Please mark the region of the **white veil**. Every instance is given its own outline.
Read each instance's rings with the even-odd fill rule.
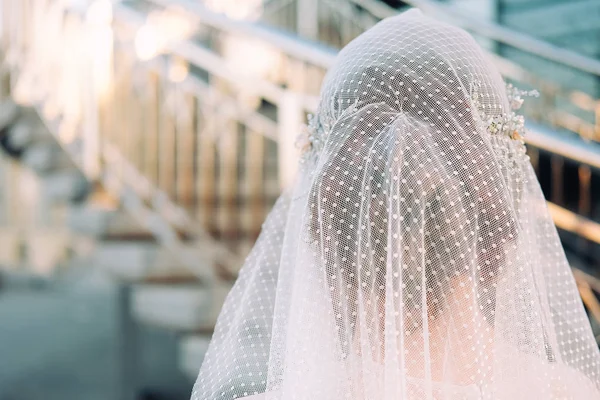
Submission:
[[[431,19],[414,10],[381,22],[345,47],[325,79],[319,108],[310,125],[306,151],[295,184],[276,203],[225,304],[192,395],[193,400],[228,400],[255,395],[268,400],[557,399],[600,399],[600,356],[572,275],[523,144],[523,120],[513,112],[522,102],[519,91],[508,87],[472,38],[465,31]]]

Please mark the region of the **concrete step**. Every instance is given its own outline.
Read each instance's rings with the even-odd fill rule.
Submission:
[[[141,226],[137,220],[129,214],[110,205],[96,204],[71,205],[68,212],[68,224],[69,228],[79,233],[99,238],[140,238],[142,237],[151,238],[151,232],[147,229]]]
[[[204,335],[197,334],[195,335],[185,335],[180,339],[178,353],[179,367],[182,372],[192,381],[196,379],[209,345],[211,337],[209,334]]]
[[[201,285],[197,284],[171,285],[147,284],[139,284],[134,287],[131,313],[136,321],[179,331],[195,331],[212,329],[227,294],[230,289],[230,285],[224,284]]]
[[[67,212],[67,224],[68,228],[80,234],[96,237],[104,233],[109,219],[114,212],[114,210],[82,204],[70,206]]]
[[[151,279],[169,279],[186,278],[193,279],[194,275],[189,269],[184,267],[172,253],[153,242],[104,241],[97,243],[92,262],[111,276],[116,279],[133,282],[138,282]]]

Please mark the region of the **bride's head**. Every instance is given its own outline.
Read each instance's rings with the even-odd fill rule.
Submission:
[[[314,254],[321,260],[343,343],[358,330],[380,343],[386,328],[405,334],[421,331],[422,335],[435,324],[449,324],[443,313],[470,307],[469,319],[476,315],[493,326],[496,282],[510,263],[511,251],[516,249],[518,204],[522,187],[519,174],[524,148],[511,132],[495,132],[489,127],[510,110],[503,80],[471,37],[462,30],[430,20],[416,11],[385,20],[347,46],[326,78],[313,128],[322,145],[309,168],[314,177],[310,193],[308,232]],[[398,318],[390,323],[389,313],[395,313]],[[514,156],[504,157],[506,151]]]

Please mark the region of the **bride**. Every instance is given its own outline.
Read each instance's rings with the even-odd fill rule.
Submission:
[[[600,357],[573,278],[522,141],[525,132],[522,118],[516,114],[525,94],[507,85],[474,40],[464,31],[432,19],[414,10],[384,20],[343,48],[325,80],[318,110],[311,122],[296,184],[282,195],[274,207],[225,304],[192,394],[192,400],[228,400],[241,398],[276,400],[600,399]]]

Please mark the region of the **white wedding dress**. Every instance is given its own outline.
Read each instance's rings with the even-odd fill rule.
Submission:
[[[439,22],[415,10],[384,20],[344,47],[324,81],[319,107],[301,141],[305,148],[296,182],[276,203],[224,306],[192,394],[192,400],[429,400],[600,399],[600,354],[545,201],[528,158],[522,137],[526,134],[523,118],[517,114],[525,93],[507,85],[479,46],[464,30]]]
[[[505,382],[495,393],[493,388],[481,387],[474,384],[464,385],[445,384],[433,382],[429,384],[422,379],[406,378],[414,393],[419,392],[423,394],[422,398],[426,399],[428,392],[432,394],[431,398],[436,400],[448,398],[466,400],[484,400],[500,398],[507,399],[594,399],[598,398],[598,391],[592,381],[582,378],[578,372],[568,367],[561,366],[557,368],[534,359],[528,359],[524,355],[515,355],[521,364],[530,366],[519,373],[518,379]],[[278,392],[272,392],[243,397],[244,400],[269,400],[282,398]],[[540,384],[539,376],[550,376],[550,385]],[[555,386],[551,382],[556,382]]]
[[[540,364],[538,369],[533,370],[521,375],[518,382],[513,381],[509,382],[498,392],[488,391],[473,384],[464,386],[454,385],[444,385],[433,383],[431,387],[432,399],[443,399],[448,398],[466,400],[483,400],[499,398],[514,399],[594,399],[598,398],[598,392],[591,381],[587,381],[585,385],[581,386],[576,383],[582,379],[576,371],[566,368],[554,372],[553,374],[558,382],[565,381],[556,385],[556,387],[542,387],[534,385],[538,375],[548,373],[549,366]],[[274,392],[272,393],[263,393],[242,398],[245,400],[260,400],[281,399],[280,393]],[[428,387],[427,383],[420,380],[413,380],[414,388],[420,391],[424,394]],[[429,398],[423,394],[424,399]]]

